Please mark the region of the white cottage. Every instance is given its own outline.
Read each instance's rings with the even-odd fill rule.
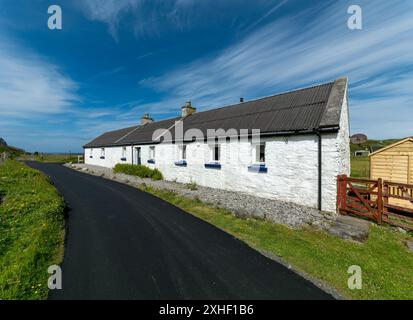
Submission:
[[[347,97],[348,86],[346,77],[333,82],[267,97],[207,111],[199,112],[189,103],[184,106],[179,117],[155,122],[146,114],[139,125],[105,133],[84,146],[86,164],[108,167],[114,167],[117,163],[140,164],[159,169],[167,180],[174,180],[184,183],[194,182],[200,185],[221,189],[243,192],[262,197],[276,199],[313,207],[332,212],[336,212],[336,175],[350,173],[349,120]]]

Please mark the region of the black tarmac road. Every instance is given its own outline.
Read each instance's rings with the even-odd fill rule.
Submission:
[[[72,170],[60,165],[31,162],[29,165],[49,175],[57,188],[63,195],[70,207],[67,224],[67,236],[64,261],[62,265],[63,281],[63,289],[51,292],[50,299],[331,299],[331,296],[282,265],[267,258],[232,236],[162,200],[129,186]]]

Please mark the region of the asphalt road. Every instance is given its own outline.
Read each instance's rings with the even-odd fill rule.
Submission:
[[[70,206],[67,225],[68,229],[64,261],[62,265],[63,289],[51,291],[50,299],[331,299],[332,297],[284,266],[267,258],[230,235],[164,201],[129,186],[72,170],[60,165],[31,162],[29,165],[49,175]]]

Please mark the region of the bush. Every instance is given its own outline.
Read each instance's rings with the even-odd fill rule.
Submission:
[[[154,169],[152,173],[152,177],[150,177],[154,180],[163,180],[163,176],[161,172],[157,169]]]
[[[116,173],[123,173],[125,174],[137,176],[143,178],[150,178],[154,180],[162,180],[163,176],[161,172],[157,169],[152,169],[146,166],[142,165],[121,164],[117,164],[112,170]]]

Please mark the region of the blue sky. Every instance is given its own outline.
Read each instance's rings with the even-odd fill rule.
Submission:
[[[157,119],[176,116],[185,102],[190,99],[199,111],[237,102],[240,97],[251,99],[347,76],[350,80],[350,116],[352,133],[362,132],[373,138],[398,138],[413,135],[413,1],[355,1],[257,0],[253,1],[229,0],[216,1],[198,0],[76,0],[69,1],[16,0],[0,0],[0,136],[10,143],[30,151],[58,152],[81,151],[81,146],[102,132],[136,124],[144,113],[148,112]],[[48,30],[47,25],[47,7],[52,4],[60,5],[63,12],[63,30]],[[347,26],[347,8],[354,3],[363,8],[363,30],[349,30]]]

